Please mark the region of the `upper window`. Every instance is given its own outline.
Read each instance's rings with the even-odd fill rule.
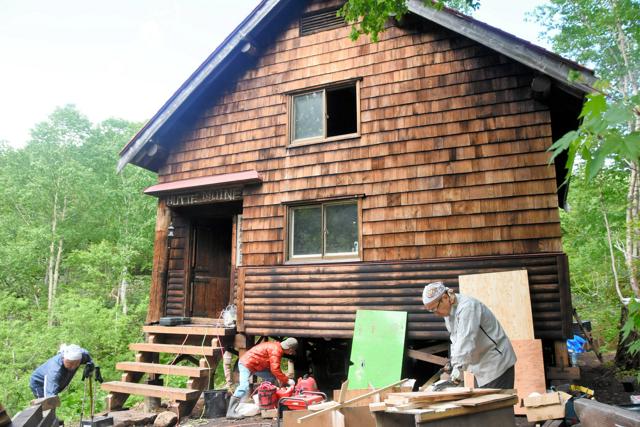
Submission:
[[[291,95],[291,127],[290,131],[292,144],[317,142],[337,137],[358,135],[359,129],[358,86],[356,81],[345,85],[322,89]]]
[[[296,260],[351,259],[357,258],[359,253],[359,234],[358,205],[356,201],[347,201],[345,202],[332,202],[317,204],[291,207],[289,219],[289,259]]]

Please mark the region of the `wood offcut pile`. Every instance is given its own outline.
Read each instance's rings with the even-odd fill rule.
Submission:
[[[482,412],[514,405],[518,402],[518,397],[514,390],[491,389],[478,389],[459,387],[435,392],[429,391],[393,393],[388,394],[384,402],[372,403],[369,406],[371,412],[384,412],[415,415],[417,421],[425,421],[445,418]]]

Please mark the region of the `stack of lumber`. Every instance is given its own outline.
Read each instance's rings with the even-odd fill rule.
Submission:
[[[423,421],[476,413],[513,405],[518,401],[516,393],[512,390],[490,389],[478,389],[458,387],[436,392],[432,391],[396,393],[390,393],[384,402],[369,404],[370,410],[375,413],[380,411],[403,414],[411,414]]]

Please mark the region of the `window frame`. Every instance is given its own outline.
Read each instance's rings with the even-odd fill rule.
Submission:
[[[287,93],[287,135],[288,147],[295,147],[360,137],[361,133],[360,84],[361,78],[330,84],[305,88],[304,90],[295,91]],[[326,92],[354,86],[355,89],[356,107],[356,131],[348,134],[338,135],[327,137],[327,122],[326,118],[327,114],[327,99]],[[324,118],[322,124],[324,135],[298,139],[294,139],[295,114],[294,107],[294,97],[309,94],[315,92],[322,92],[322,99],[323,107],[322,114]]]
[[[302,202],[287,206],[286,219],[287,217],[286,230],[285,263],[292,264],[321,263],[359,261],[362,259],[362,219],[361,202],[360,198],[349,198],[344,199]],[[328,254],[326,252],[326,213],[325,206],[335,206],[337,205],[355,205],[358,223],[357,230],[357,251]],[[322,248],[320,254],[298,255],[293,255],[293,241],[295,233],[294,211],[303,207],[321,207],[321,221]]]

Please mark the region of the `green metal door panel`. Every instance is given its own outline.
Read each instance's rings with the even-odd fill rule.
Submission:
[[[401,379],[401,374],[403,362],[407,312],[367,310],[357,310],[350,360],[352,363],[349,368],[348,378],[349,382],[348,389],[363,389],[368,388],[370,384],[376,388],[385,386]]]

